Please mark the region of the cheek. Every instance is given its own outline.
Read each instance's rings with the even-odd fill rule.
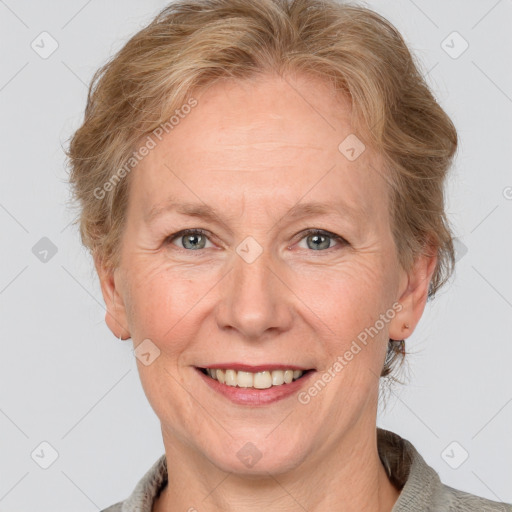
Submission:
[[[159,347],[163,340],[173,339],[173,344],[168,348],[178,351],[186,341],[187,337],[183,330],[188,325],[187,318],[194,315],[194,305],[198,303],[209,288],[203,279],[199,282],[183,278],[181,273],[162,265],[148,266],[133,265],[130,286],[129,316],[132,333],[132,338],[137,341],[147,338],[152,339]]]
[[[302,290],[297,294],[302,297],[307,297],[306,304],[316,315],[309,314],[310,322],[316,324],[318,333],[324,333],[322,341],[326,355],[323,369],[327,370],[331,369],[341,377],[335,386],[349,387],[360,390],[363,395],[370,389],[381,370],[388,344],[388,326],[391,319],[393,297],[392,292],[393,281],[384,263],[377,262],[374,258],[369,257],[348,262],[334,272],[326,273],[322,280],[313,281],[301,276]],[[343,365],[343,370],[338,370],[332,367],[336,361]]]
[[[346,262],[337,268],[310,275],[305,272],[297,277],[296,286],[297,294],[310,309],[334,332],[346,335],[354,333],[354,329],[360,329],[374,323],[376,318],[392,305],[388,303],[391,298],[389,291],[390,281],[383,268],[374,261],[355,260]]]

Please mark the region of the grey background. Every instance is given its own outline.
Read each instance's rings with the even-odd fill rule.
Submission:
[[[0,511],[96,511],[128,496],[137,482],[164,450],[158,420],[144,397],[129,341],[118,342],[104,324],[104,304],[90,258],[80,245],[77,230],[69,224],[74,215],[66,206],[68,192],[62,147],[82,120],[88,83],[94,71],[159,10],[166,2],[123,0],[56,1],[0,0],[1,65],[0,69],[1,155],[0,221],[2,241],[0,276]],[[512,277],[511,265],[512,177],[509,154],[512,117],[511,35],[512,7],[511,0],[454,1],[392,0],[367,2],[397,25],[416,54],[438,98],[458,127],[461,145],[448,187],[448,210],[459,240],[459,258],[455,278],[428,307],[418,329],[408,341],[408,385],[391,390],[386,409],[381,408],[378,424],[409,439],[446,484],[495,500],[512,502],[512,385],[511,381]],[[42,469],[30,455],[46,440],[59,455],[49,469]],[[59,43],[55,52],[44,60],[30,45],[45,30]],[[50,449],[44,447],[38,463],[49,462]],[[470,46],[456,58],[465,43],[452,32],[457,31]],[[470,456],[455,470],[462,459],[463,448]]]

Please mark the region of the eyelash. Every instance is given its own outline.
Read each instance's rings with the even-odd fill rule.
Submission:
[[[331,232],[315,228],[308,228],[303,232],[303,236],[298,240],[300,241],[311,235],[319,235],[326,236],[335,240],[342,246],[346,246],[350,245],[349,242],[342,237]],[[171,244],[173,240],[191,234],[199,234],[209,239],[210,234],[208,231],[198,228],[192,228],[183,230],[168,236],[163,243],[167,244]],[[311,250],[311,252],[328,252],[337,247],[331,247],[327,249],[315,251]],[[180,250],[188,252],[201,252],[201,250],[190,250],[177,247]]]

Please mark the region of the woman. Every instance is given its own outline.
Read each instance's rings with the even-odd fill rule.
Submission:
[[[416,511],[425,510],[504,511],[512,508],[445,486],[409,441],[375,426],[380,378],[391,378],[405,353],[403,341],[413,333],[427,302],[450,276],[454,260],[452,238],[444,210],[443,184],[457,145],[457,132],[428,89],[400,35],[386,20],[366,9],[317,0],[183,0],[173,3],[135,37],[93,79],[84,122],[70,143],[71,183],[79,205],[82,242],[92,251],[107,309],[106,322],[117,338],[132,339],[141,381],[147,398],[161,422],[165,453],[149,470],[129,497],[106,511],[233,511],[273,510]]]

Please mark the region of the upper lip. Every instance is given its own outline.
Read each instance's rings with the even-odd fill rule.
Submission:
[[[269,363],[267,364],[253,365],[249,365],[241,363],[233,362],[227,363],[218,363],[210,364],[206,366],[202,366],[198,368],[217,369],[232,369],[238,371],[244,371],[254,373],[263,371],[284,370],[288,369],[295,370],[306,371],[312,369],[290,364]]]

